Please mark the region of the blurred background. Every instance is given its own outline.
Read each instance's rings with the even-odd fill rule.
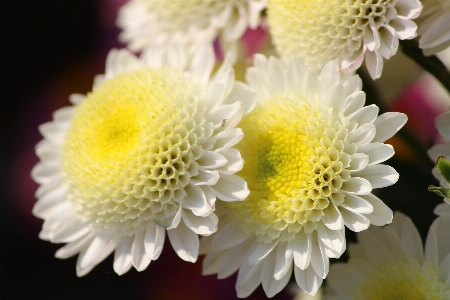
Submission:
[[[68,96],[72,93],[86,93],[91,90],[94,75],[103,73],[105,58],[110,48],[124,46],[117,42],[118,29],[114,26],[117,10],[126,0],[19,0],[11,1],[1,0],[0,8],[0,190],[0,299],[147,299],[235,299],[235,286],[236,275],[224,280],[217,280],[215,276],[201,276],[201,257],[196,264],[181,261],[167,242],[160,258],[139,274],[134,268],[120,278],[112,269],[112,255],[84,277],[78,278],[75,271],[76,257],[65,260],[56,259],[53,254],[62,246],[39,240],[38,235],[43,222],[32,215],[31,211],[36,200],[34,196],[37,186],[30,177],[30,170],[39,161],[34,152],[34,146],[42,138],[37,129],[39,124],[50,121],[53,110],[69,105]],[[425,238],[429,226],[434,219],[433,208],[443,200],[427,191],[428,185],[438,183],[431,175],[432,162],[424,156],[424,151],[439,139],[434,126],[434,117],[448,107],[448,103],[443,104],[442,95],[438,94],[430,78],[420,74],[420,70],[406,58],[400,56],[385,67],[383,77],[374,84],[365,80],[364,88],[368,95],[368,102],[375,102],[390,110],[405,112],[410,118],[403,135],[413,137],[414,143],[408,142],[408,138],[400,136],[389,141],[396,147],[397,154],[388,163],[400,173],[400,181],[395,185],[375,193],[394,210],[400,210],[411,217]],[[273,299],[293,299],[291,289],[287,288]],[[265,295],[260,286],[249,299],[264,299]],[[348,232],[348,240],[355,241],[354,233]]]

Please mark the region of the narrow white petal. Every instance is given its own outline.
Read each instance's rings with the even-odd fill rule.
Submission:
[[[277,254],[273,253],[266,258],[264,262],[261,275],[262,283],[263,288],[266,293],[267,297],[271,298],[281,291],[285,287],[289,280],[291,276],[284,276],[279,280],[275,279],[274,274],[273,276],[276,263],[276,255]],[[286,273],[292,273],[292,262]]]
[[[379,110],[379,108],[375,105],[370,105],[362,108],[356,111],[347,117],[349,121],[353,121],[360,125],[367,123],[372,123],[376,120]]]
[[[309,267],[304,270],[299,269],[301,268],[294,267],[294,272],[296,281],[298,285],[302,290],[310,295],[315,295],[322,284],[323,280],[323,279],[318,276],[315,272],[311,265]]]
[[[116,241],[117,245],[114,256],[114,260],[113,267],[115,272],[119,275],[123,275],[131,269],[132,265],[132,248],[134,237],[130,237],[122,237]]]
[[[381,188],[389,186],[397,182],[399,177],[398,172],[393,168],[387,165],[379,164],[377,165],[373,165],[367,166],[364,170],[356,172],[351,175],[358,176],[364,178],[370,182],[372,188]]]
[[[183,208],[180,204],[180,206],[172,221],[170,226],[166,228],[169,230],[175,228],[179,225],[181,218],[182,210]]]
[[[192,184],[188,184],[185,188],[186,195],[182,203],[183,208],[187,209],[192,210],[192,212],[198,216],[205,216],[212,212],[213,210],[207,200],[203,190],[199,187]]]
[[[342,110],[345,103],[345,92],[343,86],[339,83],[335,83],[334,85],[327,89],[327,90],[324,97],[324,107],[333,107],[334,112],[339,114]]]
[[[73,211],[74,212],[66,212],[64,217],[64,221],[53,231],[53,236],[51,241],[55,243],[65,243],[74,241],[79,239],[91,231],[88,224],[81,222],[77,214]]]
[[[363,195],[368,194],[372,191],[372,187],[370,183],[367,179],[357,177],[353,177],[348,180],[348,181],[344,182],[341,188],[341,190],[347,193],[352,194]]]
[[[361,195],[360,197],[364,199],[372,205],[373,209],[372,213],[371,213],[367,215],[366,216],[369,220],[371,224],[378,226],[383,226],[392,222],[393,214],[392,210],[382,201],[379,198],[372,194],[369,194],[365,195]]]
[[[197,216],[190,211],[183,210],[182,214],[182,218],[188,228],[198,234],[207,236],[212,234],[212,233],[216,232],[218,220],[217,216],[213,213],[203,217]]]
[[[311,265],[313,268],[315,272],[319,277],[324,278],[327,276],[329,269],[329,260],[325,253],[325,252],[324,248],[322,244],[318,239],[317,235],[312,233],[311,237],[312,237],[311,243],[312,247],[311,252]]]
[[[295,239],[292,243],[293,243],[293,247],[294,261],[295,265],[302,270],[305,270],[309,265],[310,264],[312,247],[311,242],[311,238],[309,234],[304,234],[303,232],[299,232],[301,233],[298,233]]]
[[[384,142],[390,138],[402,128],[405,124],[407,120],[407,116],[405,114],[394,112],[388,112],[378,116],[378,117],[373,124],[376,126],[376,134],[372,141],[373,142]]]
[[[238,128],[232,128],[232,129],[225,131],[224,131],[217,135],[217,139],[214,145],[214,148],[217,149],[227,148],[231,147],[235,145],[240,141],[242,140],[243,136],[243,134],[242,129]]]
[[[226,224],[220,228],[220,229],[214,236],[212,243],[212,247],[214,251],[218,251],[228,249],[244,242],[248,238],[239,228],[239,223],[237,222],[231,221]]]
[[[241,246],[238,246],[233,248],[226,251],[224,251],[223,260],[221,260],[219,268],[217,274],[218,272],[218,279],[222,279],[226,278],[230,276],[238,270],[242,263],[244,259],[246,253]]]
[[[66,187],[62,186],[59,186],[41,197],[34,206],[32,211],[34,215],[41,218],[45,218],[50,215],[51,215],[53,211],[57,210],[59,206],[68,204],[66,197]]]
[[[167,230],[167,233],[172,246],[179,257],[186,261],[192,262],[196,262],[198,256],[199,242],[198,236],[185,225],[184,222],[180,222],[178,226],[173,229]]]
[[[277,240],[269,244],[266,243],[262,244],[258,243],[257,245],[250,255],[248,259],[248,263],[251,265],[255,265],[259,263],[270,254],[277,244],[278,244],[279,240]]]
[[[242,266],[238,274],[238,279],[235,286],[236,287],[237,295],[240,298],[245,298],[249,296],[259,285],[261,282],[261,277],[262,265],[264,264],[259,264],[251,267],[252,271],[246,274],[248,278],[248,279],[242,281],[239,279],[243,277],[242,275],[241,277]]]
[[[320,81],[323,87],[331,87],[337,84],[340,84],[339,68],[335,61],[331,61],[326,64],[321,71],[319,78]]]
[[[233,174],[241,170],[244,164],[244,160],[243,160],[239,151],[239,150],[232,148],[227,148],[229,149],[224,149],[217,152],[224,156],[227,161],[227,163],[221,167],[217,168],[216,170],[224,174]]]
[[[111,240],[103,249],[103,251],[99,252],[96,256],[92,258],[89,264],[83,268],[81,268],[81,263],[80,263],[83,256],[83,252],[81,252],[77,260],[76,269],[77,276],[80,277],[84,276],[90,272],[93,268],[107,257],[113,252],[115,248],[115,244],[113,240]]]
[[[355,195],[349,194],[348,193],[345,197],[344,204],[343,202],[340,206],[344,207],[349,210],[353,212],[365,214],[369,214],[373,212],[373,208],[371,204],[363,198]]]
[[[346,97],[344,108],[344,115],[349,115],[363,107],[365,103],[365,94],[362,90],[358,90]]]
[[[66,259],[73,256],[87,248],[91,243],[95,236],[95,233],[91,232],[78,240],[71,242],[67,244],[61,248],[55,253],[55,257],[59,258],[60,259]]]
[[[321,240],[324,245],[336,252],[340,255],[344,252],[345,248],[345,237],[342,235],[340,230],[330,230],[324,225],[318,222],[317,227],[317,231],[319,239]]]
[[[445,137],[448,140],[450,140],[450,112],[446,112],[436,117],[435,122],[436,127],[441,135]]]
[[[367,144],[371,142],[375,136],[376,134],[376,130],[375,125],[370,123],[366,123],[359,127],[355,130],[349,133],[349,137],[348,138],[350,143],[354,143],[358,145],[358,146]]]
[[[282,279],[288,272],[292,268],[293,260],[294,255],[293,248],[294,247],[292,242],[282,242],[277,246],[276,253],[276,261],[274,271],[274,277],[277,281],[278,280]]]
[[[63,144],[66,132],[66,126],[62,126],[62,124],[58,124],[53,122],[48,122],[43,124],[42,124],[38,127],[39,131],[44,137],[47,140],[56,145],[61,145]]]
[[[57,160],[53,160],[49,161],[41,161],[36,164],[33,168],[31,172],[31,176],[33,180],[40,184],[46,184],[51,182],[56,179],[60,176],[60,170],[61,166],[59,161]]]
[[[235,103],[223,105],[214,108],[209,111],[205,116],[205,118],[207,122],[211,122],[215,124],[219,124],[219,126],[228,120],[232,119],[236,115],[240,113],[242,109],[241,103],[239,102],[235,102]]]
[[[201,167],[208,169],[215,169],[225,165],[227,163],[227,159],[221,154],[216,152],[206,151],[205,151],[202,156],[197,162],[198,162]]]
[[[344,219],[344,223],[346,227],[355,232],[359,232],[365,230],[369,227],[370,223],[370,221],[364,216],[358,213],[352,212],[344,208],[340,208],[340,211]]]
[[[393,146],[389,145],[390,144],[378,143],[369,143],[371,144],[363,145],[358,147],[358,151],[364,153],[369,156],[369,160],[368,165],[377,164],[385,161],[393,156],[395,152]]]
[[[339,211],[334,204],[335,203],[330,203],[328,207],[323,210],[324,215],[321,219],[321,220],[325,226],[327,226],[328,229],[333,230],[339,230],[343,228],[344,224],[344,222],[342,216]]]
[[[229,175],[223,174],[220,178],[216,185],[212,186],[211,188],[219,199],[225,201],[230,201],[243,200],[248,196],[250,192],[247,185],[246,181],[240,177],[235,175]]]
[[[190,182],[194,185],[212,185],[216,184],[220,177],[218,171],[199,169],[197,175],[193,177],[191,177]]]
[[[204,259],[203,260],[202,271],[202,275],[210,275],[218,273],[221,263],[225,257],[225,252],[223,251],[212,251],[208,253],[207,253]]]
[[[348,170],[355,172],[362,170],[366,167],[369,161],[369,156],[363,153],[357,153],[352,155],[351,154],[350,164],[348,168]]]
[[[80,261],[80,267],[83,268],[90,264],[92,259],[96,257],[99,253],[103,252],[107,244],[111,241],[112,237],[107,235],[97,234],[97,236],[95,237],[82,257]]]
[[[132,256],[132,263],[136,270],[141,271],[145,270],[147,268],[151,261],[146,254],[144,245],[145,231],[142,231],[136,235],[132,244],[131,252]]]

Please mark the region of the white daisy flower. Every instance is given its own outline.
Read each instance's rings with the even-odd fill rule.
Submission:
[[[422,0],[424,8],[423,11],[418,20],[419,27],[418,28],[418,35],[420,36],[419,43],[419,47],[423,49],[425,55],[432,55],[445,49],[450,46],[450,2],[447,0]]]
[[[202,0],[131,0],[119,10],[117,24],[123,30],[119,37],[121,41],[127,43],[129,48],[134,51],[139,51],[150,45],[164,46],[174,35],[179,35],[199,41],[207,41],[211,43],[219,36],[224,43],[232,43],[240,39],[248,27],[255,28],[260,24],[261,11],[265,8],[267,0],[224,0],[220,1]]]
[[[253,94],[245,84],[235,82],[230,55],[214,76],[210,78],[214,62],[214,50],[206,47],[189,54],[180,47],[170,47],[165,54],[152,48],[139,59],[125,50],[112,50],[107,58],[105,74],[97,77],[92,92],[86,95],[72,95],[70,99],[74,106],[57,110],[53,116],[54,120],[38,127],[44,138],[35,149],[41,161],[33,168],[32,178],[41,185],[36,194],[38,201],[32,210],[36,216],[45,220],[40,238],[56,243],[68,243],[56,252],[57,258],[66,258],[79,254],[76,268],[78,276],[83,276],[114,251],[114,269],[120,276],[133,266],[140,272],[159,257],[163,247],[166,229],[172,247],[182,259],[193,262],[197,260],[199,241],[197,234],[208,235],[216,231],[218,219],[214,213],[216,197],[228,201],[243,200],[249,193],[245,180],[233,174],[241,169],[243,162],[238,150],[232,148],[243,136],[242,130],[235,127],[244,113],[248,112],[253,104]]]
[[[435,220],[430,228],[427,238],[424,251],[420,235],[412,222],[407,216],[396,212],[392,224],[382,228],[373,227],[357,236],[360,243],[349,246],[350,260],[346,263],[336,263],[331,266],[324,299],[333,300],[346,300],[350,299],[359,300],[381,299],[385,300],[404,299],[415,300],[450,299],[450,243],[448,243],[448,229],[450,225],[450,218],[439,218]]]
[[[268,297],[275,295],[286,285],[293,271],[297,282],[301,289],[310,294],[315,294],[329,271],[329,257],[338,258],[346,248],[344,225],[356,232],[367,229],[370,224],[380,226],[391,222],[392,212],[383,202],[371,193],[373,189],[389,186],[398,180],[398,174],[392,167],[380,163],[390,158],[394,153],[393,146],[382,143],[397,132],[406,122],[406,115],[399,113],[386,113],[377,117],[379,109],[374,105],[364,107],[365,95],[361,90],[361,79],[357,76],[351,76],[342,84],[337,63],[331,62],[325,66],[319,77],[306,70],[299,58],[293,57],[284,62],[272,57],[268,59],[261,55],[255,55],[255,66],[248,70],[247,79],[256,93],[257,103],[253,111],[242,119],[240,124],[246,136],[238,146],[245,161],[244,169],[239,174],[248,182],[250,194],[245,201],[237,203],[220,203],[217,210],[221,226],[214,236],[202,239],[200,252],[205,254],[203,274],[217,273],[219,278],[224,278],[239,270],[236,288],[239,297],[247,297],[261,283]]]
[[[435,125],[441,135],[448,141],[450,141],[450,111],[447,111],[436,118]],[[448,142],[444,142],[435,145],[428,150],[428,154],[433,161],[436,161],[439,156],[443,156],[450,160],[450,145]],[[450,198],[445,197],[444,200],[447,203],[442,203],[438,205],[435,209],[435,213],[438,215],[450,214]],[[450,188],[450,184],[445,180],[439,172],[435,166],[432,171],[432,172],[436,179],[438,179],[440,186],[446,188]]]
[[[342,70],[350,71],[359,68],[365,56],[366,66],[373,79],[380,78],[383,67],[383,57],[388,59],[397,52],[399,40],[415,38],[417,26],[412,20],[420,14],[422,6],[419,0],[366,0],[348,1],[344,0],[332,1],[324,1],[319,4],[315,1],[277,0],[268,0],[267,8],[269,28],[275,45],[282,56],[298,55],[302,58],[307,66],[316,73],[320,72],[324,65],[331,60],[337,60]]]

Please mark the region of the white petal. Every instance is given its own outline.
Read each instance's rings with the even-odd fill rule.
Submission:
[[[259,264],[255,266],[251,266],[251,271],[246,273],[242,272],[243,268],[241,267],[238,274],[238,279],[236,283],[236,287],[237,295],[240,298],[245,298],[249,296],[258,286],[261,282],[261,273],[263,264]],[[239,279],[245,277],[249,277],[245,280],[241,280]]]
[[[182,203],[183,208],[191,210],[195,215],[200,216],[205,216],[211,213],[213,210],[207,200],[203,190],[199,187],[192,184],[188,184],[185,188],[186,195]]]
[[[372,141],[376,134],[376,129],[374,125],[370,123],[366,123],[359,127],[355,130],[349,133],[349,138],[348,136],[349,143],[356,143],[358,146],[367,144],[371,142]]]
[[[243,200],[248,196],[250,192],[247,185],[246,181],[240,177],[235,175],[229,175],[224,174],[220,178],[216,185],[212,186],[211,189],[213,190],[217,197],[224,201],[230,201]]]
[[[270,254],[277,244],[278,244],[279,240],[277,240],[269,244],[267,243],[258,243],[257,245],[250,254],[248,259],[248,263],[251,265],[255,265],[259,263]]]
[[[144,237],[145,233],[146,232],[142,231],[140,233],[136,234],[131,250],[132,258],[132,263],[135,268],[139,271],[143,271],[147,268],[151,261],[147,256],[145,252],[144,241]]]
[[[57,188],[50,191],[39,199],[33,208],[33,214],[38,217],[42,218],[46,218],[47,216],[51,215],[53,211],[57,210],[59,206],[68,204],[66,197],[66,188],[62,186],[57,187]]]
[[[439,156],[450,157],[450,148],[449,144],[445,143],[441,143],[443,144],[437,144],[431,147],[427,152],[430,158],[434,161],[436,161]]]
[[[411,220],[411,219],[399,212],[396,212],[394,218],[395,222],[394,222],[385,230],[392,230],[397,234],[400,239],[403,250],[407,257],[413,257],[417,259],[420,264],[423,262],[424,255],[421,237],[417,229]],[[447,249],[450,250],[450,248]]]
[[[311,244],[311,238],[309,234],[305,234],[302,232],[298,234],[297,234],[294,241],[292,242],[293,244],[294,264],[295,262],[296,267],[300,268],[301,270],[305,270],[309,265],[310,264],[312,247]]]
[[[207,169],[214,169],[223,166],[227,163],[227,159],[221,154],[216,152],[206,151],[205,151],[200,159],[197,161],[200,166]]]
[[[330,230],[325,226],[319,222],[317,224],[317,230],[318,236],[320,240],[326,246],[336,252],[340,255],[344,252],[345,248],[345,237],[341,234],[340,230]]]
[[[274,271],[274,277],[277,281],[278,280],[282,279],[288,272],[292,267],[294,254],[293,251],[293,246],[292,242],[282,242],[277,246],[276,253],[276,261]]]
[[[373,124],[376,125],[376,134],[372,141],[373,142],[383,142],[390,138],[402,128],[405,124],[407,120],[407,116],[405,114],[394,112],[388,112],[378,116],[378,117]]]
[[[448,230],[450,227],[450,217],[438,217],[431,225],[429,232],[428,230],[427,240],[425,244],[425,259],[434,262],[436,269],[447,254],[450,253],[450,240],[448,237]]]
[[[181,221],[176,228],[168,230],[167,231],[168,236],[173,248],[180,258],[186,261],[192,262],[196,262],[198,256],[199,242],[198,236],[192,231]]]
[[[363,145],[358,147],[358,151],[366,154],[369,156],[369,160],[368,164],[370,165],[373,164],[377,164],[385,161],[393,156],[395,152],[393,147],[391,145],[382,143],[369,143],[371,144]]]
[[[86,96],[82,94],[74,93],[69,96],[69,100],[73,105],[77,105],[81,104],[81,103],[86,97]]]
[[[348,210],[353,212],[365,214],[369,214],[373,212],[373,208],[371,204],[367,201],[361,197],[355,195],[349,194],[348,193],[345,197],[344,204],[343,202],[340,206],[344,207]]]
[[[357,171],[363,170],[367,165],[369,161],[369,156],[363,153],[357,153],[352,155],[351,154],[350,166],[349,164],[348,170],[356,172]]]
[[[58,160],[59,160],[61,150],[60,147],[56,147],[51,143],[44,139],[45,140],[41,140],[35,147],[36,151],[36,155],[40,158],[41,161]]]
[[[330,87],[326,92],[324,98],[324,107],[333,107],[334,112],[339,114],[342,110],[345,103],[345,94],[343,86],[339,83],[337,83]]]
[[[173,219],[170,226],[166,228],[169,230],[175,228],[179,225],[181,218],[182,211],[183,207],[180,205],[177,212],[173,218]],[[156,225],[159,225],[157,221]]]
[[[82,269],[88,266],[91,262],[91,260],[98,256],[101,252],[103,252],[106,247],[111,240],[112,238],[111,236],[100,234],[98,234],[93,240],[84,254],[80,254],[80,256],[82,256],[80,260],[80,266]]]
[[[61,126],[63,125],[58,123],[52,122],[48,122],[43,124],[42,124],[38,127],[39,131],[44,137],[47,140],[56,145],[61,145],[63,144],[66,132],[66,126]]]
[[[370,182],[372,188],[381,188],[389,186],[397,182],[399,178],[398,172],[393,168],[387,165],[379,164],[377,165],[373,165],[367,166],[364,170],[356,172],[351,175],[358,176],[364,178]]]
[[[224,156],[227,161],[227,163],[221,167],[216,169],[218,171],[221,173],[226,174],[233,174],[241,170],[244,164],[244,161],[241,156],[240,152],[236,149],[232,148],[227,148],[229,149],[224,149],[217,152]]]
[[[305,292],[311,295],[315,295],[322,284],[323,280],[323,279],[318,276],[317,275],[311,265],[309,267],[304,270],[299,269],[301,268],[294,267],[294,272],[296,281],[299,287]]]
[[[396,18],[389,23],[389,25],[395,29],[396,35],[399,39],[403,40],[404,39],[410,39],[416,37],[417,33],[417,25],[413,21],[408,19],[401,16],[397,16],[397,18]]]
[[[55,253],[55,257],[62,259],[66,259],[75,255],[81,251],[85,249],[87,249],[88,245],[90,245],[95,236],[95,232],[91,232],[78,240],[71,242],[67,244],[61,248]]]
[[[369,181],[363,178],[355,177],[351,177],[348,181],[344,182],[341,188],[341,190],[347,193],[359,195],[363,195],[368,194],[373,190]]]
[[[344,208],[340,208],[340,211],[344,219],[344,223],[346,227],[355,232],[359,232],[365,230],[369,227],[370,223],[370,222],[367,218],[362,215],[358,213],[352,212]]]
[[[348,118],[349,121],[354,121],[359,125],[367,123],[372,123],[376,120],[379,110],[379,108],[375,105],[370,105],[362,108],[349,115]]]
[[[207,122],[211,122],[214,124],[218,124],[218,126],[220,126],[225,122],[233,118],[237,115],[242,115],[242,106],[240,102],[236,102],[232,104],[223,105],[216,107],[209,111],[205,116],[205,118]]]
[[[383,58],[380,51],[377,49],[373,50],[375,51],[367,51],[366,54],[365,60],[367,69],[369,73],[374,80],[380,77],[381,77],[384,61],[383,63]]]
[[[325,253],[325,252],[324,248],[322,244],[318,239],[316,234],[312,234],[312,238],[311,243],[312,247],[311,252],[311,265],[313,268],[315,272],[319,277],[324,278],[327,276],[329,269],[329,260]]]
[[[301,84],[300,88],[306,98],[313,99],[316,97],[320,98],[319,99],[323,97],[323,89],[318,79],[313,73],[308,71],[305,75],[305,77]]]
[[[244,259],[246,253],[247,252],[243,251],[242,247],[238,246],[231,249],[230,249],[224,253],[223,258],[220,263],[220,265],[218,269],[218,279],[223,279],[228,277],[237,271],[241,265]]]
[[[31,172],[31,176],[33,180],[40,184],[46,184],[50,183],[60,177],[61,163],[57,160],[52,160],[50,161],[41,161],[36,164],[33,168]]]
[[[197,216],[189,211],[184,210],[182,214],[182,218],[188,228],[189,228],[193,231],[198,234],[207,236],[212,234],[212,233],[216,232],[217,228],[218,219],[216,215],[212,213],[207,216],[203,217]]]
[[[326,64],[321,71],[319,78],[320,81],[323,87],[331,87],[337,84],[340,84],[339,68],[335,61],[331,61]]]
[[[84,253],[82,251],[78,257],[76,267],[76,272],[78,277],[80,277],[84,276],[90,272],[93,268],[107,257],[113,252],[115,248],[115,244],[113,240],[111,240],[103,249],[103,251],[99,252],[96,256],[91,258],[91,260],[89,264],[83,268],[81,268],[81,263],[80,263]]]
[[[207,253],[204,259],[203,260],[202,271],[202,275],[210,275],[218,273],[219,267],[221,263],[225,257],[225,252],[223,251],[212,251],[208,253]],[[204,238],[199,242],[202,243],[203,239]]]
[[[435,122],[436,127],[441,135],[445,137],[448,140],[450,140],[450,112],[446,112],[436,117]]]
[[[240,244],[244,242],[248,238],[239,228],[239,223],[232,221],[226,224],[222,227],[220,229],[214,236],[212,243],[212,247],[214,251],[218,251],[228,249]]]
[[[360,109],[364,106],[365,102],[365,94],[363,91],[359,90],[351,94],[346,98],[344,108],[344,115],[349,115]]]
[[[222,132],[217,135],[217,139],[214,145],[214,148],[217,149],[227,148],[231,147],[235,145],[240,141],[241,141],[243,137],[243,133],[241,129],[239,128],[232,128],[232,129],[225,131]]]
[[[115,271],[118,275],[123,275],[131,269],[132,265],[132,254],[131,252],[134,238],[126,236],[127,237],[121,237],[119,241],[117,242],[117,246],[115,251],[113,267]]]
[[[193,177],[191,177],[190,182],[194,185],[212,185],[216,184],[220,177],[218,171],[215,171],[199,169],[197,175]]]
[[[286,275],[279,280],[275,279],[273,275],[274,274],[275,262],[276,257],[273,253],[270,257],[266,258],[263,265],[262,272],[261,276],[263,289],[266,293],[267,297],[271,298],[281,291],[287,284],[290,278],[287,274],[292,274],[292,258],[288,269],[287,270]]]
[[[79,239],[91,231],[88,224],[81,222],[78,215],[74,212],[65,212],[64,217],[64,221],[55,228],[52,233],[52,243],[65,243],[74,241]]]
[[[383,226],[387,224],[392,222],[393,214],[392,210],[377,197],[372,194],[367,194],[369,195],[361,195],[360,197],[364,199],[370,203],[372,205],[373,209],[372,213],[371,213],[365,216],[369,219],[369,220],[371,224],[378,226]]]
[[[321,220],[325,226],[331,230],[339,230],[343,228],[344,224],[344,222],[342,216],[339,211],[333,203],[330,203],[327,208],[323,209],[324,216],[322,216]]]

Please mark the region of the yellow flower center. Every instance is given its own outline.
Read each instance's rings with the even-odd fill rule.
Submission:
[[[330,60],[347,58],[362,48],[363,37],[366,32],[371,30],[369,25],[381,31],[386,29],[380,27],[397,16],[394,5],[395,1],[383,0],[359,0],[355,1],[339,0],[320,1],[314,0],[269,0],[267,12],[270,31],[278,51],[284,56],[297,55],[301,57],[308,66],[317,72]]]
[[[233,218],[240,222],[242,231],[251,237],[256,236],[267,243],[284,233],[281,239],[290,240],[295,233],[303,229],[307,232],[314,230],[314,223],[320,220],[330,203],[330,198],[335,197],[338,204],[344,198],[338,192],[344,181],[349,179],[350,173],[347,169],[350,156],[342,151],[347,144],[347,131],[331,108],[322,108],[313,101],[308,102],[303,95],[296,92],[288,92],[274,96],[258,106],[240,122],[245,135],[244,139],[238,146],[245,161],[244,169],[238,174],[247,181],[250,191],[248,198],[241,202],[228,203]]]
[[[200,143],[212,135],[211,125],[204,120],[205,107],[199,101],[203,91],[199,88],[181,72],[168,69],[154,69],[148,68],[123,73],[101,84],[76,108],[62,148],[62,168],[63,180],[68,189],[68,196],[77,211],[86,221],[105,230],[122,230],[127,233],[135,228],[142,228],[141,223],[150,221],[162,223],[170,221],[185,194],[183,189],[189,181],[190,176],[196,176],[198,165],[196,161],[201,155],[203,151]]]
[[[354,293],[353,299],[358,300],[377,300],[381,299],[386,300],[436,300],[445,299],[440,296],[444,294],[444,282],[439,282],[433,262],[427,261],[421,267],[415,258],[407,261],[392,261],[385,263],[380,266],[371,274],[365,279],[365,283]]]

